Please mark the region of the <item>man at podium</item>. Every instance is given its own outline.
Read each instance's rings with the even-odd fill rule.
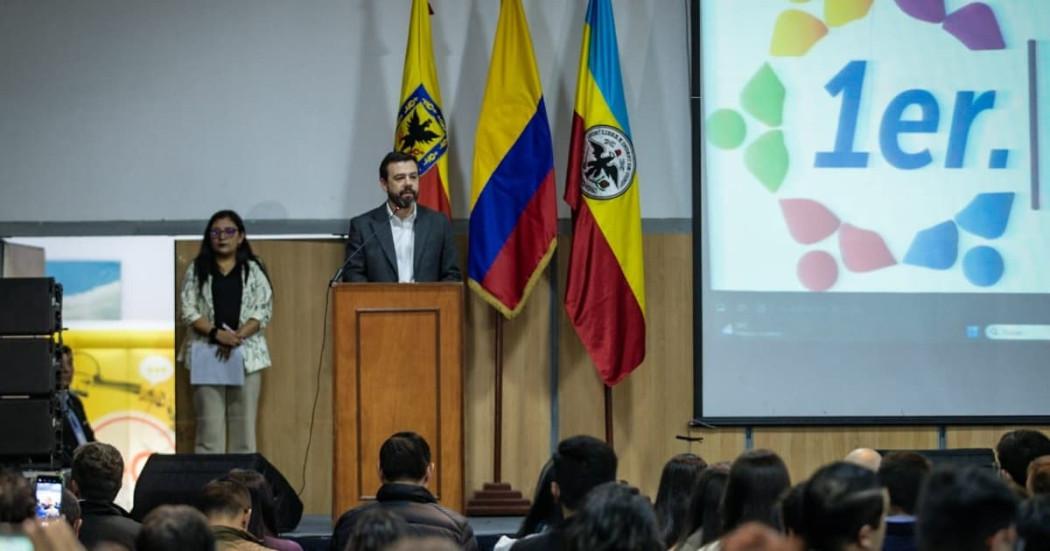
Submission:
[[[452,240],[451,224],[443,214],[417,204],[419,185],[418,164],[411,155],[396,150],[384,156],[379,169],[379,185],[387,193],[387,200],[377,208],[351,219],[350,223],[343,280],[353,282],[415,282],[462,281],[462,275],[457,264],[458,254]]]

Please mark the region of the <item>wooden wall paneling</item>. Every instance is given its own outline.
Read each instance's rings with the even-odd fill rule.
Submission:
[[[615,446],[621,458],[619,475],[655,498],[662,467],[673,455],[687,451],[686,443],[675,439],[675,435],[686,434],[688,422],[692,415],[693,396],[692,303],[691,236],[655,234],[644,237],[644,248],[646,272],[647,329],[646,358],[636,370],[615,388],[613,393]]]
[[[468,498],[486,482],[491,482],[493,475],[493,423],[494,401],[493,340],[494,336],[493,309],[475,293],[468,289],[466,293],[465,321],[464,380],[464,431],[465,491]],[[503,392],[509,394],[506,387]]]
[[[329,334],[320,375],[320,387],[316,383],[322,332],[326,322],[323,318],[328,280],[341,264],[345,247],[340,241],[318,240],[254,240],[251,245],[266,265],[274,288],[274,317],[266,331],[273,366],[264,371],[259,410],[258,439],[259,451],[274,464],[297,490],[304,484],[303,466],[315,393],[320,388],[302,499],[306,514],[328,514],[331,510],[332,470],[332,431],[331,342]],[[187,372],[180,367],[176,372],[176,417],[177,449],[183,453],[192,452],[195,427],[191,392]],[[196,254],[200,241],[176,241],[176,299],[186,267]],[[181,345],[185,329],[176,325],[176,342]]]
[[[830,462],[841,459],[852,450],[859,447],[867,447],[885,449],[935,449],[938,445],[937,427],[868,427],[756,427],[753,433],[754,448],[768,448],[778,453],[787,464],[793,483],[806,479],[818,468]]]
[[[502,468],[504,480],[530,500],[540,471],[550,456],[550,425],[551,421],[550,370],[550,292],[548,271],[536,283],[527,303],[516,318],[504,322],[504,366]]]
[[[989,448],[994,449],[1003,434],[1018,429],[1038,430],[1050,436],[1050,426],[952,426],[947,428],[946,441],[948,449],[969,448]]]
[[[556,251],[558,259],[559,303],[559,364],[558,369],[559,439],[581,434],[586,434],[604,439],[604,419],[602,383],[565,312],[563,301],[571,244],[571,235],[559,235],[559,241],[562,245]]]

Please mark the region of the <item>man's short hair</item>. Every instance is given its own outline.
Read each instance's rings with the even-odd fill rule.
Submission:
[[[35,515],[36,499],[32,484],[19,472],[3,467],[0,471],[0,523],[19,523]]]
[[[560,490],[559,502],[571,510],[577,509],[588,492],[593,488],[603,483],[616,480],[617,458],[611,447],[603,441],[590,436],[581,435],[568,438],[560,442],[553,458],[554,479],[557,483]]]
[[[163,505],[154,509],[144,517],[136,542],[136,549],[155,551],[212,551],[215,547],[215,542],[206,517],[195,508],[185,505]]]
[[[379,175],[382,180],[386,180],[388,176],[388,168],[390,164],[402,162],[414,162],[418,168],[418,163],[412,155],[404,152],[395,150],[388,153],[383,157],[379,167]]]
[[[1037,495],[1050,494],[1050,455],[1045,455],[1032,460],[1029,464],[1027,472],[1026,487],[1032,495]]]
[[[1032,460],[1044,455],[1050,455],[1050,438],[1038,431],[1027,429],[1020,429],[1003,434],[996,447],[996,453],[1000,467],[1008,473],[1013,480],[1021,487],[1025,486],[1028,465]]]
[[[986,540],[1012,525],[1017,511],[1017,498],[1001,479],[985,468],[944,466],[933,469],[923,486],[916,511],[917,521],[917,537],[920,551],[983,551],[987,549]]]
[[[894,452],[884,456],[877,475],[889,492],[891,505],[900,508],[905,514],[914,515],[919,493],[923,483],[932,468],[928,459],[914,452]]]
[[[203,489],[199,503],[201,512],[210,517],[215,516],[229,517],[238,515],[251,508],[251,496],[247,487],[240,483],[229,479],[223,478],[209,482]]]
[[[96,501],[113,502],[121,488],[124,469],[124,461],[119,451],[111,445],[100,442],[90,442],[78,447],[73,454],[71,477],[76,484],[81,499]]]
[[[637,489],[617,482],[606,482],[595,487],[586,495],[576,515],[565,531],[563,548],[572,551],[614,551],[621,550],[644,551],[663,551],[668,548],[664,543],[655,513],[647,498],[640,496]]]
[[[379,459],[381,472],[385,481],[390,482],[407,480],[416,481],[422,480],[426,475],[427,468],[431,461],[430,447],[424,438],[415,432],[398,432],[387,439],[381,446]]]

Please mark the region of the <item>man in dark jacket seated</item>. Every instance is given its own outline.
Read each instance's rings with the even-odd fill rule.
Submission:
[[[426,488],[434,470],[429,445],[421,436],[412,432],[399,432],[387,439],[381,447],[379,462],[382,485],[377,493],[375,502],[359,506],[344,513],[337,521],[332,539],[333,549],[339,551],[345,549],[350,536],[363,512],[376,508],[383,508],[401,517],[408,525],[410,534],[420,536],[436,536],[452,540],[465,551],[475,551],[478,547],[471,527],[463,516],[438,504],[436,499]]]
[[[113,502],[122,486],[124,463],[120,452],[111,445],[98,442],[90,442],[78,448],[73,456],[71,478],[71,489],[80,499],[82,524],[79,533],[79,540],[90,550],[102,542],[113,542],[135,550],[135,541],[140,529],[140,524],[131,519],[127,512]]]

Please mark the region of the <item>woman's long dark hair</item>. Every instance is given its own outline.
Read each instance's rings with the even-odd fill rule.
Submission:
[[[822,467],[806,482],[802,495],[802,536],[811,550],[818,551],[840,551],[856,541],[861,528],[865,525],[877,530],[882,520],[886,499],[883,487],[873,471],[856,465],[840,461]]]
[[[683,453],[672,457],[664,466],[660,480],[654,508],[660,527],[665,546],[669,548],[673,546],[680,536],[688,517],[690,499],[699,476],[708,465],[703,459],[693,453]]]
[[[215,263],[215,255],[211,245],[210,232],[213,224],[219,219],[226,218],[232,221],[244,238],[236,252],[236,269],[240,269],[246,284],[249,272],[247,264],[249,260],[254,261],[259,267],[266,279],[270,281],[268,273],[260,259],[253,252],[246,234],[245,226],[242,218],[234,210],[220,210],[212,215],[205,227],[199,252],[194,261],[194,271],[199,291],[203,292],[204,286]]]
[[[742,454],[731,465],[721,507],[723,533],[727,533],[745,522],[752,521],[760,522],[778,530],[782,530],[782,524],[777,507],[778,499],[790,486],[790,478],[785,464],[777,454],[769,450],[753,450]]]
[[[225,477],[245,486],[250,492],[252,503],[252,512],[247,529],[248,532],[260,539],[267,536],[273,537],[277,535],[276,526],[276,502],[270,485],[263,475],[255,471],[237,468],[230,471]]]
[[[682,532],[679,536],[679,542],[683,542],[695,532],[702,529],[701,536],[701,545],[706,544],[719,538],[721,534],[721,525],[720,506],[729,471],[729,463],[717,463],[705,469],[699,476],[690,499],[689,514],[683,523]]]
[[[542,469],[540,473],[533,497],[532,504],[519,530],[515,535],[515,539],[520,539],[532,534],[538,533],[560,523],[562,519],[562,513],[560,505],[555,500],[551,490],[551,484],[554,480],[553,460],[549,460]]]

